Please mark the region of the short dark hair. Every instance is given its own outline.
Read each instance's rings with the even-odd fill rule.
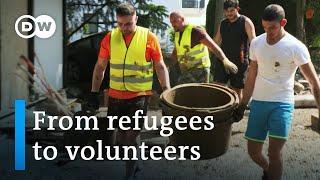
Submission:
[[[285,18],[285,12],[282,6],[281,6],[277,4],[271,4],[269,5],[265,8],[262,16],[262,20],[267,21],[280,21]]]
[[[226,0],[223,5],[224,10],[227,10],[229,8],[235,8],[239,7],[239,1],[237,0]]]
[[[116,15],[123,16],[129,16],[129,15],[133,16],[136,12],[135,8],[130,4],[128,3],[121,3],[116,9]]]

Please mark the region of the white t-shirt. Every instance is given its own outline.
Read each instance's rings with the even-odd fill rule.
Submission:
[[[257,77],[255,83],[255,85],[252,97],[254,100],[275,102],[294,103],[294,93],[293,89],[294,85],[294,76],[298,67],[299,66],[308,63],[310,60],[310,55],[306,46],[300,41],[293,36],[286,32],[285,36],[279,41],[273,45],[268,45],[266,38],[266,33],[263,34],[253,39],[250,46],[250,59],[253,61],[257,61],[258,67]]]

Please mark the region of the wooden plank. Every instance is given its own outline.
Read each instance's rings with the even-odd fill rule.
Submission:
[[[316,108],[316,103],[314,99],[314,96],[311,94],[306,94],[304,95],[296,95],[294,96],[295,100],[295,107],[298,108]]]

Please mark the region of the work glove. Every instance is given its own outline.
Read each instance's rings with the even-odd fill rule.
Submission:
[[[99,92],[92,92],[89,94],[88,103],[88,107],[93,109],[95,110],[99,109]]]
[[[240,104],[233,112],[233,114],[234,122],[238,122],[243,119],[244,113],[246,109],[246,105],[242,104]]]
[[[233,63],[227,58],[225,58],[225,60],[224,58],[222,62],[223,64],[225,69],[228,74],[231,72],[231,73],[235,74],[239,71],[238,70],[237,66]]]

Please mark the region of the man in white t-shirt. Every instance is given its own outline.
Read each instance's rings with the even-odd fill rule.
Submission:
[[[247,129],[245,137],[248,141],[248,152],[252,160],[260,166],[264,171],[263,179],[281,179],[282,173],[282,149],[288,137],[291,125],[294,106],[294,94],[293,90],[295,73],[298,67],[304,76],[309,82],[318,107],[320,110],[320,84],[309,54],[308,50],[304,44],[283,29],[286,24],[285,13],[281,6],[272,4],[265,8],[262,18],[262,23],[265,33],[257,37],[251,42],[250,51],[250,57],[251,61],[247,78],[245,84],[243,98],[239,106],[234,113],[236,120],[241,120],[245,109],[251,96],[252,96],[252,102],[250,106],[250,112]],[[269,161],[265,157],[262,152],[264,141],[268,135],[269,141],[268,153]]]

